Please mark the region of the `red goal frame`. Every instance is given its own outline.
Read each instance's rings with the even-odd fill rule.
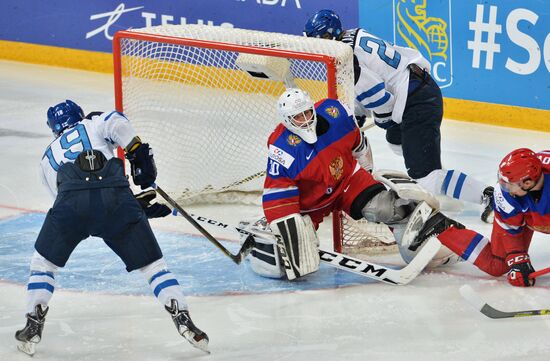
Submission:
[[[324,54],[317,54],[286,50],[248,46],[213,41],[152,34],[135,31],[122,30],[115,33],[113,40],[114,91],[115,95],[115,109],[120,112],[124,112],[124,104],[122,84],[122,66],[121,43],[122,39],[128,39],[139,40],[177,45],[198,47],[219,50],[232,51],[260,55],[283,57],[287,58],[320,62],[325,64],[327,71],[327,98],[338,99],[337,89],[336,64],[335,58]],[[342,252],[342,226],[340,212],[338,209],[333,212],[333,246],[335,251]],[[118,150],[118,156],[124,159],[124,152],[120,147]]]

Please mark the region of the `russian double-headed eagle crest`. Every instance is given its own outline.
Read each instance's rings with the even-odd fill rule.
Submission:
[[[344,162],[342,157],[338,156],[332,160],[329,166],[329,169],[331,174],[335,181],[337,181],[342,177],[344,169]]]
[[[325,110],[325,111],[328,115],[334,118],[337,118],[339,115],[339,109],[337,107],[333,106],[330,107]]]
[[[288,136],[287,141],[289,145],[294,146],[298,145],[302,140],[296,135],[292,134]]]

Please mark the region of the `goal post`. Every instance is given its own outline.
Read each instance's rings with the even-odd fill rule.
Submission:
[[[288,86],[296,86],[307,91],[315,102],[327,97],[338,99],[352,110],[354,105],[353,51],[349,45],[340,42],[285,34],[201,25],[164,25],[120,31],[115,34],[113,44],[115,99],[116,109],[124,113],[131,121],[138,135],[152,146],[159,171],[158,182],[171,197],[184,204],[194,199],[226,199],[229,194],[232,202],[245,198],[259,204],[267,160],[267,138],[280,121],[276,106],[277,99]],[[338,236],[343,230],[335,230],[335,248],[339,250],[342,243]]]
[[[114,35],[113,46],[114,74],[115,74],[115,104],[118,111],[123,111],[122,80],[123,75],[122,60],[123,57],[121,45],[125,39],[139,41],[154,43],[170,44],[185,47],[192,47],[244,53],[283,58],[299,59],[309,61],[315,61],[324,63],[326,67],[327,97],[337,99],[338,97],[336,77],[336,70],[335,59],[330,56],[322,54],[313,54],[287,50],[283,50],[272,48],[264,48],[253,46],[245,46],[214,41],[199,40],[187,38],[182,38],[171,36],[166,36],[135,31],[119,31]]]

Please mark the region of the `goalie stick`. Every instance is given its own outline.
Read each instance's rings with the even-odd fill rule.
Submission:
[[[486,303],[470,285],[464,285],[460,287],[459,291],[462,297],[474,308],[486,316],[493,319],[511,318],[535,316],[546,315],[550,315],[550,309],[542,309],[518,311],[502,311],[497,309]]]
[[[158,185],[154,184],[152,187],[178,212],[198,230],[211,242],[221,251],[234,262],[237,264],[241,263],[252,249],[254,245],[254,239],[250,234],[246,239],[238,253],[234,255],[228,250],[216,239],[206,230],[191,217],[184,209],[163,190]]]
[[[336,268],[380,281],[386,283],[396,285],[403,285],[407,284],[417,277],[418,275],[432,259],[439,250],[442,245],[436,237],[432,237],[417,254],[415,258],[406,266],[400,269],[394,269],[381,265],[355,258],[339,253],[331,251],[319,250],[320,260],[324,263]],[[251,232],[241,228],[233,226],[202,216],[191,214],[190,216],[198,221],[220,227],[225,229],[229,228],[249,237],[254,236]]]

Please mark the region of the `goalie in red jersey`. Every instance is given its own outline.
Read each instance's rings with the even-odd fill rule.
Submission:
[[[251,255],[252,269],[263,276],[278,278],[286,275],[290,280],[317,271],[319,267],[319,242],[315,232],[320,222],[335,209],[341,209],[355,219],[365,218],[370,221],[405,227],[408,218],[422,198],[430,196],[418,186],[419,197],[408,199],[399,196],[399,190],[388,189],[370,173],[372,169],[372,158],[368,144],[351,114],[338,100],[324,99],[314,105],[307,92],[294,88],[289,88],[279,97],[278,108],[282,121],[268,139],[269,157],[263,195],[263,208],[266,219],[273,233],[280,236],[281,241],[277,243],[272,237],[256,237],[256,245]]]
[[[506,273],[509,283],[515,286],[526,287],[534,285],[535,279],[528,279],[533,270],[528,251],[534,231],[550,234],[550,150],[537,153],[524,147],[513,151],[504,157],[499,165],[498,178],[498,185],[495,189],[495,220],[490,240],[475,231],[454,226],[449,227],[448,218],[439,214],[428,220],[418,237],[412,244],[412,248],[435,235],[446,246],[464,259],[472,263],[485,272],[494,276],[500,276]]]

